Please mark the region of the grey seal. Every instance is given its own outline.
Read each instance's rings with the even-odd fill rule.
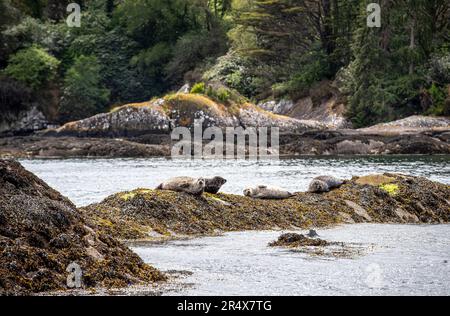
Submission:
[[[206,178],[205,181],[206,181],[205,186],[205,192],[213,194],[217,194],[220,190],[223,185],[227,182],[227,180],[221,177],[217,176],[213,178]]]
[[[160,184],[156,189],[159,190],[166,190],[178,192],[182,192],[197,196],[202,195],[205,189],[206,182],[204,178],[180,177],[176,177]]]
[[[310,184],[308,192],[313,193],[321,193],[328,192],[341,186],[345,183],[345,181],[334,177],[328,176],[319,176],[321,177],[316,177]]]
[[[248,188],[244,190],[244,195],[248,197],[259,199],[286,199],[291,197],[295,195],[287,191],[276,187],[273,187],[262,185],[251,188]]]

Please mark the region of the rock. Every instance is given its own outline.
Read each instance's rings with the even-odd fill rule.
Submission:
[[[167,145],[150,145],[142,144],[125,140],[104,138],[88,138],[66,137],[46,137],[34,136],[32,137],[24,137],[0,138],[0,158],[17,157],[23,158],[32,157],[46,158],[53,157],[71,158],[84,157],[112,157],[116,158],[141,157],[160,157],[170,155],[170,147]]]
[[[345,203],[350,207],[353,209],[354,213],[359,216],[363,218],[364,218],[365,221],[370,222],[372,221],[372,219],[370,215],[368,214],[366,210],[359,205],[354,202],[346,200]]]
[[[292,248],[308,246],[321,247],[329,245],[327,241],[316,238],[316,239],[305,237],[304,235],[292,233],[288,233],[280,236],[277,241],[270,243],[269,246],[274,247],[287,247]]]
[[[365,132],[361,130],[349,130],[327,131],[320,130],[318,131],[307,131],[301,134],[295,133],[286,133],[280,137],[280,153],[287,155],[382,155],[395,154],[399,155],[404,154],[450,154],[450,141],[445,138],[445,130],[432,132],[420,131],[416,133],[377,133]]]
[[[252,104],[249,103],[242,105],[239,111],[239,120],[242,126],[247,127],[270,127],[272,126],[280,128],[280,132],[301,132],[315,130],[322,130],[326,129],[326,125],[317,121],[307,120],[299,120],[284,116],[271,113],[259,108]]]
[[[14,295],[67,289],[67,276],[66,267],[75,262],[81,267],[83,274],[83,283],[85,287],[125,287],[138,280],[146,283],[164,280],[164,276],[157,270],[144,264],[142,260],[116,239],[101,232],[96,231],[87,226],[87,221],[70,201],[38,178],[24,169],[19,163],[0,159],[0,276],[0,295]],[[86,243],[86,236],[90,239],[92,243]]]
[[[192,129],[194,128],[195,119],[203,122],[203,128],[214,127],[222,128],[239,126],[239,120],[225,105],[218,103],[203,95],[197,94],[174,94],[176,95],[167,96],[166,99],[165,106],[173,127],[186,127]]]
[[[213,235],[221,231],[288,229],[323,227],[345,222],[404,223],[417,223],[416,216],[420,223],[438,223],[450,221],[450,205],[448,201],[450,194],[450,186],[415,177],[395,174],[384,174],[385,179],[391,179],[389,185],[396,187],[393,192],[383,181],[379,182],[360,181],[358,177],[353,178],[338,189],[322,194],[299,193],[287,200],[257,200],[243,196],[224,194],[213,195],[205,193],[201,200],[188,194],[140,189],[135,191],[118,193],[107,198],[100,203],[94,204],[81,209],[87,218],[95,218],[94,223],[98,229],[114,236],[125,239],[137,239],[148,238],[148,231],[156,231],[165,236],[204,235]],[[399,209],[412,215],[399,217]]]
[[[65,136],[88,137],[132,137],[149,134],[165,134],[170,133],[171,128],[171,124],[170,120],[164,111],[162,107],[156,104],[158,100],[134,104],[129,104],[115,109],[108,113],[99,114],[95,116],[74,122],[70,122],[55,130],[50,130],[43,134],[49,136]]]
[[[272,113],[282,115],[286,115],[291,110],[294,105],[293,101],[284,99],[283,99],[279,101],[270,101],[263,103],[258,104],[258,107],[262,108],[262,109]]]
[[[181,93],[186,94],[190,93],[191,89],[191,85],[188,83],[185,84],[179,89],[177,93]]]
[[[0,134],[7,134],[11,135],[24,134],[29,134],[33,132],[47,128],[48,122],[44,114],[35,106],[33,106],[28,110],[20,112],[17,116],[9,117],[7,121],[0,122]]]
[[[415,116],[411,116],[403,119],[387,123],[379,124],[367,128],[359,129],[364,132],[385,133],[405,133],[410,132],[417,133],[418,131],[431,130],[450,130],[450,118],[446,117]]]

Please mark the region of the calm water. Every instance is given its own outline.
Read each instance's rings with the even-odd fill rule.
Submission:
[[[281,249],[270,248],[266,245],[280,236],[281,232],[250,232],[230,233],[220,237],[171,242],[164,245],[133,248],[145,261],[163,270],[181,269],[192,271],[192,275],[182,281],[190,286],[166,293],[172,295],[450,295],[450,225],[429,226],[407,225],[376,225],[365,224],[344,226],[319,232],[322,238],[332,241],[355,243],[365,250],[364,254],[352,259],[327,258]]]
[[[133,248],[145,261],[163,270],[186,270],[194,273],[179,282],[192,285],[165,294],[208,295],[329,295],[339,294],[376,295],[392,294],[397,295],[421,294],[428,295],[450,295],[450,225],[428,226],[352,225],[320,231],[321,237],[330,241],[337,241],[357,244],[362,253],[354,258],[336,258],[312,256],[308,254],[267,247],[267,243],[276,239],[281,232],[244,232],[227,234],[221,237],[172,242],[162,245]],[[208,177],[218,175],[229,179],[222,191],[240,194],[247,185],[266,184],[281,186],[292,191],[305,191],[310,179],[326,174],[344,178],[372,173],[393,172],[422,176],[445,183],[450,183],[450,157],[360,157],[355,158],[314,158],[288,159],[277,162],[215,161],[175,161],[164,159],[111,159],[93,160],[81,159],[59,160],[22,160],[23,165],[80,206],[99,201],[111,194],[140,187],[153,188],[165,179],[179,175]]]
[[[218,175],[228,179],[228,183],[223,187],[223,192],[241,194],[244,188],[250,185],[265,184],[280,186],[294,192],[306,190],[311,179],[320,175],[331,175],[343,178],[349,178],[353,175],[364,175],[372,173],[395,172],[421,176],[445,183],[450,183],[450,156],[441,156],[437,157],[368,157],[346,158],[315,158],[287,159],[279,161],[250,162],[246,161],[216,161],[212,160],[200,161],[175,161],[162,158],[148,159],[100,159],[96,160],[80,159],[58,160],[21,160],[22,164],[70,199],[80,207],[94,202],[98,202],[111,194],[140,187],[153,188],[166,179],[175,176],[199,176],[210,177]]]

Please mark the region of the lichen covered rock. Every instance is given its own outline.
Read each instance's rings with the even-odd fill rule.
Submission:
[[[67,267],[74,262],[81,267],[83,274],[82,282],[85,287],[123,287],[134,283],[164,280],[164,276],[157,270],[144,264],[142,260],[115,238],[91,228],[72,203],[37,177],[27,171],[17,162],[0,159],[0,295],[9,294],[13,295],[67,289]]]
[[[145,103],[130,104],[117,108],[108,113],[99,114],[82,120],[68,123],[57,129],[48,131],[45,135],[52,136],[66,136],[89,137],[132,137],[147,134],[160,134],[169,133],[170,129],[170,121],[163,109],[158,105],[156,101],[143,102]]]
[[[100,202],[81,209],[100,231],[125,239],[167,238],[182,235],[211,235],[221,231],[283,229],[321,227],[342,223],[370,222],[377,223],[442,223],[450,221],[450,186],[430,181],[426,179],[394,174],[387,174],[382,177],[377,176],[374,183],[370,179],[354,178],[346,183],[340,188],[324,194],[298,193],[292,198],[280,201],[266,200],[257,200],[242,196],[223,194],[214,195],[205,194],[201,197],[195,197],[187,194],[143,189],[115,194]]]

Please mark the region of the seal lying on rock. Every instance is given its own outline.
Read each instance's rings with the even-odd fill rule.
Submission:
[[[176,177],[169,180],[160,184],[156,189],[159,190],[166,190],[178,192],[182,192],[198,196],[202,195],[205,189],[206,183],[205,179],[203,178],[180,177]]]
[[[213,194],[217,194],[220,191],[221,187],[228,181],[225,179],[218,176],[211,179],[205,179],[206,183],[205,184],[205,192]]]
[[[311,193],[321,193],[328,192],[334,189],[341,187],[345,182],[344,180],[338,179],[334,177],[328,176],[322,176],[315,178],[311,183],[308,191]]]
[[[259,199],[286,199],[291,197],[295,195],[294,194],[279,188],[261,185],[253,188],[248,188],[244,190],[244,195],[248,197]]]

